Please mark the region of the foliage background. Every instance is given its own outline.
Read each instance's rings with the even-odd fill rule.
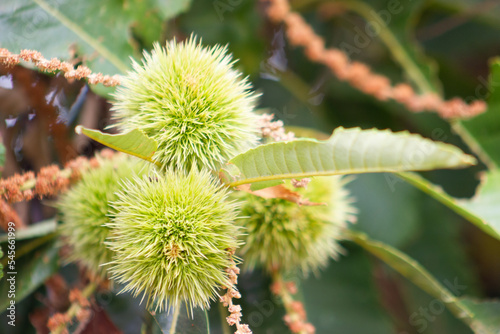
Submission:
[[[451,129],[449,124],[434,113],[411,113],[398,103],[378,101],[337,80],[325,67],[310,62],[300,49],[290,47],[283,34],[283,27],[270,24],[263,14],[263,3],[247,0],[184,1],[138,0],[85,1],[53,0],[7,0],[0,3],[0,46],[16,52],[23,48],[37,49],[47,57],[73,58],[76,62],[84,60],[91,68],[106,74],[120,73],[129,66],[129,56],[139,59],[142,48],[150,49],[153,41],[187,37],[193,32],[207,44],[226,44],[238,61],[237,66],[247,75],[262,94],[260,105],[290,126],[311,127],[329,134],[336,126],[405,130],[457,145],[470,154],[469,149]],[[359,211],[358,222],[354,228],[407,253],[421,263],[441,282],[457,282],[459,295],[493,298],[500,297],[500,243],[417,189],[389,174],[358,175],[349,185]],[[473,333],[468,327],[444,310],[424,316],[422,309],[440,310],[435,300],[354,244],[345,242],[346,256],[331,264],[319,277],[310,277],[303,282],[301,292],[310,320],[320,333]],[[89,91],[83,82],[68,83],[61,75],[48,76],[23,68],[8,69],[0,67],[0,129],[6,149],[6,162],[2,177],[24,170],[37,170],[52,162],[63,163],[80,154],[89,156],[101,146],[73,134],[76,123],[103,130],[109,122],[108,89],[96,86]],[[400,0],[403,11],[391,18],[390,28],[433,84],[448,97],[458,96],[485,99],[492,93],[487,86],[488,60],[500,53],[500,1]],[[291,3],[325,40],[328,46],[350,45],[356,47],[355,41],[368,22],[354,12],[343,9],[334,1],[300,0]],[[242,303],[245,321],[257,333],[284,333],[286,329],[281,319],[284,312],[267,290],[269,282],[259,271],[241,276]],[[155,326],[130,296],[105,293],[96,299],[116,326],[125,333],[138,333],[143,320]],[[394,59],[393,51],[375,35],[351,57],[367,63],[396,82],[408,82],[408,75]],[[478,173],[486,167],[480,165],[469,169],[426,172],[424,176],[457,198],[471,198],[479,181]],[[49,284],[38,288],[19,304],[17,333],[33,333],[45,297],[52,289]],[[16,206],[23,220],[32,224],[55,215],[49,201],[33,201]],[[212,333],[220,333],[218,307],[209,312]],[[77,280],[74,266],[66,266],[59,271],[70,284]],[[375,11],[386,10],[390,0],[363,1]],[[41,282],[51,274],[35,271]],[[0,323],[1,333],[10,330],[3,319]],[[54,248],[45,245],[50,255]]]

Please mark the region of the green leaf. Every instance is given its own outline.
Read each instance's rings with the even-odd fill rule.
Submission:
[[[417,174],[411,173],[398,173],[398,176],[431,196],[465,218],[490,235],[500,240],[500,206],[497,204],[500,203],[500,170],[495,170],[486,173],[483,177],[483,182],[478,188],[476,196],[469,200],[463,200],[457,199],[445,193],[441,187],[436,186]]]
[[[500,239],[500,171],[499,169],[487,172],[482,177],[482,181],[478,188],[475,196],[469,200],[459,200],[457,201],[459,205],[468,210],[481,219],[482,223],[492,228],[496,233],[496,237]]]
[[[158,146],[157,141],[147,136],[141,131],[137,129],[121,134],[111,134],[103,133],[97,130],[88,129],[82,126],[77,126],[75,129],[76,133],[83,134],[96,141],[111,148],[140,158],[154,163],[152,158]]]
[[[19,258],[18,250],[16,248],[15,271],[16,274],[11,274],[8,266],[5,267],[6,277],[0,283],[0,292],[2,296],[7,296],[10,288],[10,282],[6,280],[11,278],[15,283],[15,301],[19,302],[34,291],[41,285],[53,274],[59,269],[59,251],[56,240],[53,240],[48,243],[46,243],[25,255],[30,255]],[[0,304],[0,309],[4,310],[10,302],[10,298],[2,297]]]
[[[72,50],[76,51],[78,56],[83,56],[85,65],[94,71],[112,75],[125,72],[130,69],[130,56],[140,57],[143,47],[150,48],[152,42],[160,40],[164,20],[172,17],[188,7],[189,1],[167,1],[153,0],[131,1],[110,0],[105,2],[94,0],[79,1],[63,0],[2,0],[0,7],[0,46],[16,53],[25,48],[38,50],[47,58],[69,59]],[[111,89],[98,84],[91,88],[104,95]]]
[[[33,48],[43,53],[45,57],[68,58],[70,44],[75,43],[82,53],[89,55],[97,53],[98,57],[89,61],[89,65],[93,70],[102,71],[107,74],[113,74],[126,71],[128,67],[128,58],[134,51],[129,43],[128,28],[129,19],[124,14],[124,6],[116,1],[109,1],[104,6],[98,1],[81,1],[77,2],[66,0],[8,0],[2,2],[0,17],[0,27],[3,32],[0,38],[0,45],[7,48],[14,53],[23,48]],[[53,38],[47,44],[47,36],[58,36]]]
[[[168,1],[162,0],[152,0],[159,9],[161,14],[164,19],[169,19],[174,17],[188,10],[191,4],[191,0],[172,0]]]
[[[188,10],[192,0],[142,0],[140,1],[129,1],[127,4],[127,11],[133,17],[133,22],[131,22],[132,34],[137,41],[139,45],[135,46],[139,49],[150,49],[154,42],[163,41],[165,32],[165,21],[171,19]]]
[[[488,102],[488,108],[486,112],[475,117],[469,120],[458,121],[456,124],[463,126],[455,126],[455,128],[466,141],[474,152],[478,154],[479,158],[488,165],[490,169],[500,168],[500,76],[500,58],[495,58],[490,64],[489,92],[491,92]]]
[[[286,142],[279,142],[262,145],[238,155],[229,161],[229,165],[223,172],[225,180],[232,186],[257,182],[324,175],[409,171],[410,170],[429,170],[441,168],[457,168],[475,164],[475,159],[471,156],[465,154],[459,149],[451,145],[432,141],[424,138],[419,135],[402,132],[394,133],[388,130],[379,130],[375,129],[365,130],[358,128],[345,129],[340,127],[335,130],[330,138],[325,141],[304,138]]]
[[[57,222],[53,218],[48,220],[44,221],[31,225],[26,228],[16,231],[16,241],[19,241],[47,235],[56,231],[57,226]],[[0,244],[6,243],[8,240],[8,234],[4,234],[0,236]]]
[[[500,301],[497,300],[493,301],[479,301],[468,298],[462,298],[460,302],[473,312],[474,318],[470,324],[470,327],[478,334],[496,334],[500,333]]]
[[[207,311],[199,308],[194,308],[192,315],[185,304],[181,304],[169,313],[167,312],[159,312],[150,311],[150,312],[161,329],[163,334],[176,334],[174,333],[193,334],[210,333],[208,317]]]
[[[475,305],[467,299],[458,298],[438,281],[435,277],[416,261],[407,255],[392,247],[377,241],[371,240],[364,234],[351,231],[345,231],[345,236],[362,247],[366,250],[380,259],[392,268],[430,295],[442,301],[447,308],[458,318],[470,326],[476,334],[497,334],[500,330],[500,326],[498,326],[498,313],[493,312],[500,307],[499,302],[490,302]]]

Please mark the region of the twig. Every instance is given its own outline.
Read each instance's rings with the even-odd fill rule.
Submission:
[[[169,334],[175,334],[180,313],[180,304],[178,303],[174,308],[174,312],[172,320],[172,323],[170,327]]]
[[[98,286],[97,283],[89,283],[83,291],[75,289],[70,292],[71,307],[64,313],[56,313],[49,319],[47,325],[51,334],[63,334],[68,333],[67,326],[68,324],[72,323],[74,317],[76,317],[79,322],[81,322],[90,316],[90,303],[88,299],[94,292]]]

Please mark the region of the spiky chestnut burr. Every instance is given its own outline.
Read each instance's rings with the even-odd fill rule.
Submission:
[[[136,295],[143,293],[149,305],[160,310],[174,308],[182,302],[189,307],[208,307],[210,301],[219,297],[219,288],[233,286],[225,270],[233,264],[233,255],[228,251],[239,247],[240,228],[233,222],[237,215],[238,204],[233,201],[227,201],[227,191],[206,170],[200,171],[193,169],[188,173],[167,169],[164,175],[154,171],[149,177],[139,178],[126,182],[113,205],[117,213],[112,222],[106,224],[113,230],[113,236],[109,238],[108,244],[115,254],[110,269],[113,279],[125,285],[123,291],[131,291]]]
[[[139,159],[123,154],[115,154],[110,159],[97,155],[98,168],[83,170],[80,180],[57,200],[56,207],[60,210],[62,222],[60,226],[61,234],[72,248],[68,261],[79,261],[93,273],[105,277],[105,270],[102,265],[110,261],[112,253],[104,244],[105,239],[109,236],[109,228],[105,226],[116,213],[109,205],[110,201],[116,200],[116,193],[120,187],[120,182],[125,179],[130,178],[144,171],[145,166]]]
[[[327,264],[329,258],[336,258],[341,249],[337,241],[340,229],[344,227],[348,221],[354,221],[355,210],[351,205],[352,201],[343,187],[345,181],[339,177],[316,177],[304,188],[293,189],[311,201],[326,204],[319,206],[300,206],[294,203],[281,199],[268,199],[244,193],[241,194],[245,203],[242,208],[240,224],[245,227],[244,245],[241,250],[244,261],[244,266],[248,269],[252,269],[256,266],[261,266],[270,273],[277,271],[288,272],[300,271],[305,275],[312,271],[316,273],[319,269]],[[289,182],[286,187],[292,188]]]
[[[132,71],[122,79],[122,86],[117,89],[113,109],[117,127],[124,131],[138,128],[157,141],[159,147],[153,158],[164,167],[189,168],[194,164],[199,168],[204,167],[214,170],[234,155],[256,144],[258,131],[257,118],[253,111],[257,95],[250,91],[251,86],[247,78],[242,78],[242,74],[233,68],[234,62],[225,47],[217,46],[205,48],[193,36],[184,43],[168,42],[165,49],[156,44],[151,54],[145,52],[142,64],[135,62]]]

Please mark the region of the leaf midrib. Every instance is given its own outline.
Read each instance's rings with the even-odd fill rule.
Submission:
[[[47,13],[52,16],[62,24],[65,26],[93,48],[111,63],[119,70],[124,73],[128,71],[129,67],[123,62],[112,52],[103,44],[94,38],[78,25],[74,23],[67,17],[62,13],[55,8],[50,5],[44,0],[31,0],[34,2]]]

